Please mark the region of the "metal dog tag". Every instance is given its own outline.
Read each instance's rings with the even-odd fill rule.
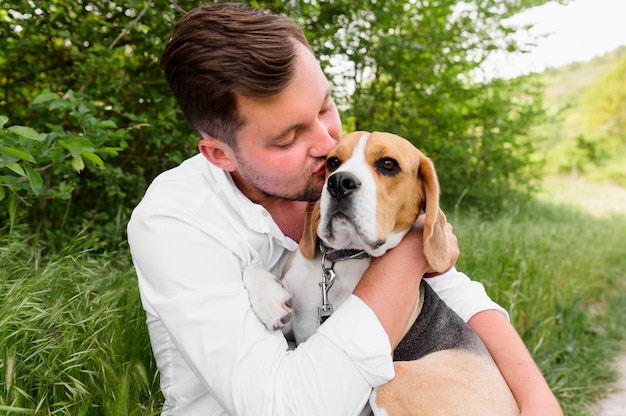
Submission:
[[[328,292],[330,288],[334,283],[335,275],[334,271],[331,266],[331,268],[325,268],[323,274],[323,278],[320,284],[322,291],[322,304],[318,308],[318,315],[320,324],[324,323],[326,319],[332,315],[333,311],[333,305],[328,302]]]
[[[333,311],[333,305],[329,304],[330,305],[322,305],[318,306],[318,315],[320,324],[322,324],[332,315]]]

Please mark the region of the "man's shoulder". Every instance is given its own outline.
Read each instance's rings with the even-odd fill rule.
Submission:
[[[181,164],[158,175],[149,186],[136,210],[166,210],[193,211],[210,200],[217,194],[226,190],[229,185],[224,171],[211,165],[202,155],[198,154],[186,160]]]
[[[211,167],[212,166],[201,154],[197,154],[181,162],[179,165],[169,169],[159,174],[150,185],[148,189],[155,187],[174,183],[183,182],[199,183],[210,184],[212,177],[216,174]]]

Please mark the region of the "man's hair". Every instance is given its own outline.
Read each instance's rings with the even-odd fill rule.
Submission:
[[[222,3],[202,6],[192,10],[182,17],[175,26],[161,57],[161,63],[167,81],[178,103],[190,124],[201,135],[208,135],[225,142],[235,149],[237,132],[245,122],[239,114],[237,106],[237,96],[265,98],[279,94],[293,78],[296,50],[294,41],[298,41],[308,47],[308,43],[301,28],[289,18],[264,12],[238,3]]]

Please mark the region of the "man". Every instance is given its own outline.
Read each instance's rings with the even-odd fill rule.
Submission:
[[[130,219],[128,235],[165,401],[163,414],[190,415],[357,415],[365,405],[372,388],[392,379],[391,345],[396,345],[417,295],[420,278],[430,270],[423,256],[419,221],[399,246],[374,261],[352,295],[308,341],[291,352],[281,332],[267,330],[253,312],[241,277],[247,268],[260,265],[277,276],[302,235],[305,202],[319,198],[324,179],[325,156],[340,138],[342,131],[338,112],[331,97],[331,89],[300,28],[288,18],[264,13],[235,3],[199,7],[180,19],[161,57],[165,75],[187,119],[200,136],[200,154],[156,178]],[[447,274],[429,279],[432,286],[478,333],[489,348],[525,414],[561,414],[559,406],[501,308],[488,298],[482,286],[452,268]],[[458,256],[456,241],[448,226],[455,261]]]

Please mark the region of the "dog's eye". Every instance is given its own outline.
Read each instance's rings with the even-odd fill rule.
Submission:
[[[341,164],[341,162],[339,158],[335,157],[331,157],[327,159],[326,163],[326,167],[329,172],[332,172],[336,170]]]
[[[379,172],[386,175],[393,175],[397,174],[400,170],[399,164],[395,159],[391,158],[384,158],[377,160],[376,165]]]

